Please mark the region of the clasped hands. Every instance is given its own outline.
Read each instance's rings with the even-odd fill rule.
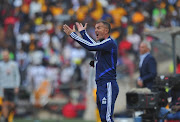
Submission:
[[[137,84],[139,87],[143,87],[143,81],[140,79],[137,80]]]
[[[77,31],[75,29],[75,25],[73,25],[73,29],[71,29],[68,25],[64,24],[63,27],[63,31],[68,35],[72,34],[70,33]],[[79,23],[77,22],[75,23],[77,28],[79,32],[86,29],[87,28],[87,24],[86,22],[84,26],[83,27],[82,23]]]

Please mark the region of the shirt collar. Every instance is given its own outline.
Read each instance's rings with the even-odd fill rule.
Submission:
[[[99,42],[103,42],[102,41],[112,37],[109,36],[108,38],[99,40]]]
[[[149,53],[150,55],[150,52],[147,52],[147,53],[140,55],[140,58],[139,67],[141,67],[145,58]]]
[[[140,58],[144,58],[149,54],[151,53],[149,52],[146,53],[141,55],[140,54]]]

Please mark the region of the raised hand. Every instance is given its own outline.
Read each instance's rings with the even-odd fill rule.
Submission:
[[[79,32],[86,29],[87,28],[87,24],[86,22],[84,26],[83,27],[82,23],[80,23],[76,22],[76,25]]]
[[[64,24],[66,25],[63,25],[63,29],[65,29],[63,31],[68,35],[69,35],[73,32],[75,32],[75,25],[73,25],[73,29],[71,29],[68,25]]]

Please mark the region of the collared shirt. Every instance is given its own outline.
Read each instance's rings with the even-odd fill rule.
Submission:
[[[17,63],[14,61],[11,60],[7,62],[1,61],[0,64],[0,86],[3,88],[18,88],[20,84],[20,78],[19,69]]]
[[[149,53],[150,55],[150,52],[147,52],[147,53],[140,55],[140,58],[139,67],[140,69],[142,65],[145,58]]]

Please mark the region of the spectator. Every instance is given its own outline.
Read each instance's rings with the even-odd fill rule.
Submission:
[[[62,15],[64,10],[63,11],[62,2],[60,1],[56,1],[53,6],[50,6],[50,10],[52,14],[54,17],[59,17],[57,16]]]
[[[29,15],[31,19],[34,19],[36,13],[41,12],[41,9],[42,5],[37,1],[39,0],[32,0],[29,7],[30,7],[29,10]]]
[[[142,13],[140,8],[136,8],[134,14],[132,16],[132,21],[135,25],[136,24],[143,22],[145,18],[143,14]]]
[[[128,34],[127,37],[127,41],[131,43],[132,45],[132,47],[133,51],[132,51],[135,55],[135,57],[137,57],[139,49],[140,41],[141,43],[141,38],[139,34],[138,35],[134,29],[133,28],[132,34]]]
[[[153,24],[155,27],[159,27],[159,24],[162,23],[160,22],[164,20],[167,13],[167,10],[165,8],[164,9],[162,5],[161,7],[159,3],[156,3],[158,4],[154,4],[157,6],[153,9],[152,18]]]
[[[31,102],[34,106],[38,106],[37,107],[46,105],[48,102],[47,98],[49,97],[48,95],[50,94],[49,91],[51,85],[50,84],[49,79],[47,79],[47,73],[46,69],[48,69],[40,63],[41,62],[37,62],[35,63],[39,63],[41,64],[36,64],[36,65],[32,63],[32,64],[28,66],[27,71],[28,88],[27,88],[30,93],[31,99],[30,103]],[[43,96],[45,92],[45,97],[43,97]],[[44,87],[44,91],[43,89]],[[46,90],[47,88],[47,92]]]
[[[27,68],[29,64],[29,59],[28,55],[25,51],[21,49],[21,50],[18,51],[16,55],[16,61],[17,61],[20,73],[21,80],[20,85],[24,87],[27,87],[27,76],[26,78],[27,72]]]
[[[125,66],[127,70],[128,75],[130,76],[130,80],[132,81],[133,79],[133,75],[135,67],[134,65],[135,65],[132,60],[129,56],[128,52],[126,51],[125,50],[121,58],[123,65],[125,65]]]
[[[84,0],[80,0],[80,5],[76,12],[76,16],[78,21],[83,22],[85,19],[87,15],[88,11],[88,5],[87,7]]]
[[[118,48],[119,54],[120,56],[124,55],[124,52],[130,52],[132,48],[132,43],[127,40],[126,35],[124,35],[123,38],[119,44]]]
[[[70,61],[65,61],[65,65],[62,67],[60,76],[61,86],[64,86],[65,88],[63,91],[66,96],[67,94],[68,98],[70,94],[70,90],[67,88],[71,88],[72,87],[71,82],[74,80],[72,79],[74,72],[75,74],[74,69],[75,68],[71,65]]]
[[[2,114],[5,120],[5,122],[8,122],[8,117],[11,112],[14,112],[15,108],[15,99],[17,94],[19,90],[20,82],[20,76],[18,66],[16,63],[16,62],[9,60],[9,51],[7,50],[3,50],[2,53],[3,61],[0,62],[0,83],[3,89],[4,93],[2,109]]]
[[[121,2],[119,1],[121,3],[117,3],[114,9],[110,10],[110,14],[112,15],[114,21],[114,25],[117,27],[120,27],[121,25],[120,21],[121,23],[121,19],[122,17],[127,15],[128,14],[126,9],[123,8]]]
[[[89,13],[93,20],[97,21],[98,20],[102,17],[103,13],[103,8],[101,4],[98,0],[91,0],[91,1],[88,6],[89,6]]]

